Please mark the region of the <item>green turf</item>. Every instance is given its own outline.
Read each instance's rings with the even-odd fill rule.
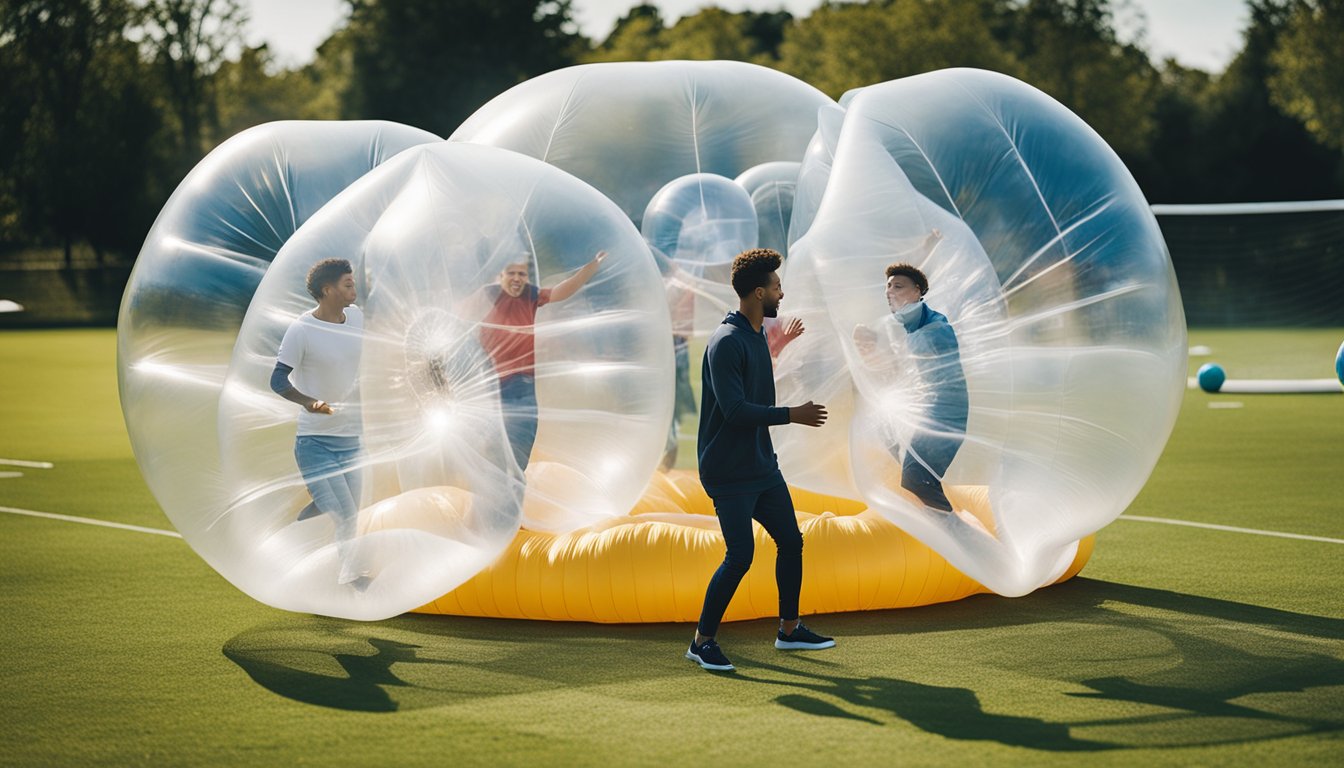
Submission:
[[[707,675],[680,657],[689,625],[601,626],[419,616],[366,624],[284,613],[255,603],[218,577],[179,539],[0,513],[3,714],[0,718],[0,765],[700,764],[1076,765],[1083,752],[1088,765],[1338,765],[1344,755],[1344,623],[1342,545],[1119,520],[1099,534],[1096,554],[1080,578],[1015,601],[986,596],[930,608],[818,617],[811,622],[841,641],[833,652],[787,655],[770,647],[770,621],[728,624],[722,638],[741,670],[734,676]],[[1344,396],[1217,396],[1191,391],[1163,459],[1129,513],[1343,538]],[[116,402],[113,333],[106,331],[0,332],[0,458],[50,460],[57,466],[0,481],[0,505],[167,528],[131,458]],[[1325,376],[1313,367],[1322,348],[1331,360],[1344,331],[1192,332],[1236,376]],[[1241,409],[1209,409],[1209,403],[1235,401]],[[1249,374],[1269,359],[1274,371]]]

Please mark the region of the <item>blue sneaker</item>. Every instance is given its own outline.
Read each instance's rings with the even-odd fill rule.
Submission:
[[[702,644],[697,645],[693,639],[684,657],[697,662],[704,669],[720,671],[733,671],[735,668],[722,651],[714,639],[710,638],[705,640]]]
[[[793,632],[787,635],[781,629],[778,633],[775,645],[776,649],[789,650],[817,650],[830,648],[835,646],[834,639],[816,634],[800,622]]]

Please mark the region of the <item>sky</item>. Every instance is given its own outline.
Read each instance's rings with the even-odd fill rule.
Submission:
[[[1221,71],[1241,47],[1241,32],[1249,16],[1243,0],[1129,0],[1129,9],[1118,14],[1117,25],[1120,30],[1132,29],[1138,13],[1147,19],[1147,48],[1156,62],[1171,57],[1183,65],[1213,72]],[[347,5],[341,0],[245,0],[251,16],[247,33],[249,45],[267,43],[280,64],[291,66],[305,64],[313,59],[316,47],[344,20]],[[700,0],[654,0],[669,23],[710,3],[729,10],[788,10],[797,17],[807,16],[820,0]],[[573,0],[574,17],[584,35],[594,39],[604,39],[618,19],[641,0]]]

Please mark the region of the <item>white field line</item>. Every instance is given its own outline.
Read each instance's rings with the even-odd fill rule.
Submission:
[[[0,465],[12,466],[41,469],[50,469],[54,467],[54,464],[50,462],[40,462],[0,458]]]
[[[1215,524],[1126,514],[1120,516],[1118,520],[1126,520],[1177,525],[1229,532],[1320,542],[1338,544],[1344,544],[1344,539],[1238,527]]]
[[[1344,539],[1264,530],[1135,515],[1123,515],[1117,519],[1177,525],[1230,532],[1338,544],[1344,544]],[[86,524],[181,538],[180,534],[175,531],[137,526],[94,519],[0,506],[0,512],[57,520],[67,522]]]
[[[151,534],[182,538],[178,532],[169,530],[144,527],[89,518],[65,515],[8,507],[0,506],[0,512],[29,516],[68,522],[100,526]]]

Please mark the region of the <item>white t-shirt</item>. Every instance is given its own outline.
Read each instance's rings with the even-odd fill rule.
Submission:
[[[363,326],[362,311],[352,305],[344,309],[345,323],[330,323],[315,318],[311,310],[303,314],[292,323],[283,337],[277,357],[277,361],[293,368],[290,378],[293,384],[300,392],[328,403],[334,410],[334,414],[310,413],[306,409],[299,414],[297,435],[358,436],[363,432],[360,408],[359,376]]]

